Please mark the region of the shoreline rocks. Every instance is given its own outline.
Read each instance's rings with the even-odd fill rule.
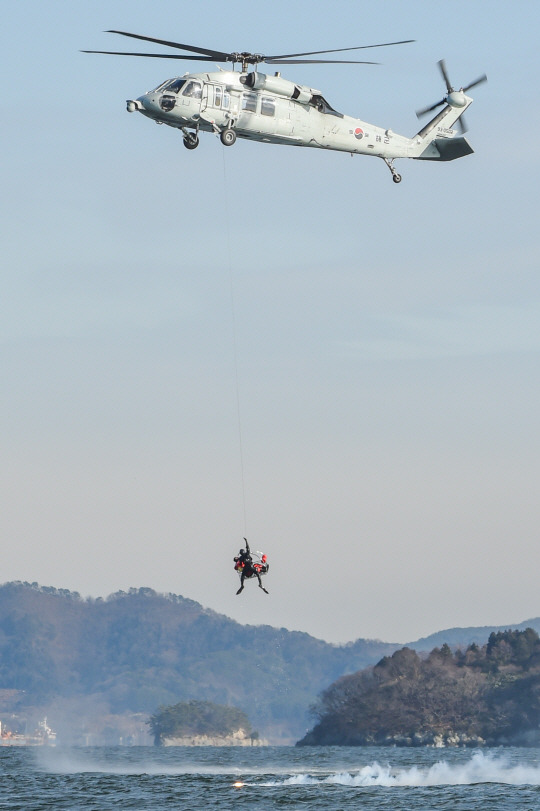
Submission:
[[[229,746],[267,746],[268,742],[264,739],[251,735],[240,729],[230,735],[224,736],[195,735],[168,737],[162,737],[162,746]]]

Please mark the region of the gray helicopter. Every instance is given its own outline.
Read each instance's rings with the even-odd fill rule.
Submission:
[[[199,131],[215,133],[225,146],[232,146],[238,137],[269,143],[326,149],[382,158],[391,171],[394,182],[399,183],[401,179],[393,164],[396,158],[450,161],[474,152],[464,135],[463,114],[474,100],[465,93],[488,78],[484,75],[458,90],[452,88],[443,59],[438,63],[448,94],[441,100],[417,112],[419,117],[443,106],[442,110],[411,138],[337,112],[316,89],[283,79],[278,71],[272,76],[259,72],[256,67],[263,62],[270,65],[327,63],[356,64],[378,64],[372,62],[336,59],[305,59],[311,56],[410,43],[412,40],[322,51],[267,56],[245,52],[222,52],[111,29],[107,32],[190,52],[186,54],[101,51],[82,52],[197,61],[233,63],[232,71],[221,69],[217,72],[187,73],[181,77],[166,80],[153,90],[127,102],[128,112],[139,112],[155,121],[181,130],[185,147],[192,150],[199,145]],[[461,134],[452,127],[458,124]],[[242,71],[234,70],[237,63]]]

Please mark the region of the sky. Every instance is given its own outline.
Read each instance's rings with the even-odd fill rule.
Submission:
[[[447,627],[514,624],[539,615],[540,317],[537,134],[540,116],[534,93],[540,75],[537,1],[335,2],[328,6],[297,0],[269,4],[154,1],[74,0],[4,0],[0,56],[3,78],[1,187],[2,549],[2,582],[20,580],[77,591],[86,598],[144,586],[178,594],[244,623],[285,627],[340,644],[364,637],[404,643]],[[201,69],[199,64],[84,54],[79,49],[130,50],[129,42],[104,30],[116,29],[223,50],[286,54],[414,38],[415,43],[366,53],[383,64],[284,66],[282,76],[320,90],[335,109],[411,137],[420,128],[414,111],[444,97],[437,61],[444,57],[454,86],[466,85],[485,72],[489,81],[471,91],[474,101],[466,116],[474,155],[449,163],[397,161],[403,182],[396,186],[382,160],[239,141],[230,149],[206,133],[196,151],[185,150],[179,132],[126,112],[124,103],[180,72]],[[269,557],[268,597],[250,582],[240,597],[232,560],[245,536]]]

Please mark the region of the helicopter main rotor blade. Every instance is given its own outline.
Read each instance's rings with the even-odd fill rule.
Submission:
[[[323,64],[321,63],[330,64],[362,64],[377,65],[381,63],[377,62],[348,60],[320,59],[276,59],[268,57],[264,59],[264,62],[271,65],[273,64],[277,65],[290,64]]]
[[[230,54],[215,50],[203,48],[155,38],[145,36],[117,30],[109,30],[105,33],[113,33],[159,44],[174,48],[181,49],[201,54],[207,55],[211,60],[222,61],[227,61]]]
[[[487,81],[487,76],[488,75],[484,74],[474,81],[462,88],[462,91],[465,92],[470,89],[486,81]]]
[[[416,40],[406,40],[403,41],[362,46],[356,46],[348,48],[343,48],[300,53],[292,54],[273,55],[264,57],[265,61],[281,59],[286,59],[295,57],[308,56],[329,53],[333,53],[354,50],[381,47],[411,43]]]
[[[249,64],[257,64],[264,62],[271,64],[305,64],[328,63],[359,64],[380,64],[375,62],[350,60],[305,60],[301,61],[296,57],[313,56],[321,54],[342,52],[369,48],[384,47],[414,42],[414,40],[408,40],[370,45],[290,54],[268,55],[233,52],[229,53],[225,52],[137,34],[114,29],[110,29],[105,33],[113,33],[132,38],[194,53],[200,55],[192,58],[203,61],[206,55],[207,61],[230,62],[239,62],[243,61]],[[82,51],[89,53],[98,53],[118,55],[134,55],[157,57],[161,55],[126,52],[100,51]],[[162,58],[191,58],[180,56],[176,57],[163,54]]]
[[[135,56],[155,58],[161,58],[183,60],[190,60],[209,61],[210,58],[206,56],[196,55],[156,54],[137,52],[122,52],[108,51],[86,50],[82,50],[83,53],[90,53],[114,55],[120,55]]]
[[[118,55],[137,56],[151,58],[165,58],[165,59],[210,61],[212,57],[192,54],[184,54],[180,55],[174,54],[164,54],[140,52],[123,52],[111,51],[89,50],[84,49],[80,52],[113,55]],[[370,64],[375,65],[381,63],[375,62],[348,60],[267,60],[269,64],[305,64],[328,63],[355,64]],[[241,55],[237,55],[237,59],[233,60],[231,55],[229,57],[227,61],[241,61]],[[226,60],[215,60],[218,61],[224,61]]]

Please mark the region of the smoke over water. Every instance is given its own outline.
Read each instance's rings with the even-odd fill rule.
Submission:
[[[480,752],[474,754],[468,761],[459,764],[440,761],[428,767],[394,768],[390,765],[381,765],[377,762],[365,766],[356,771],[347,771],[325,775],[301,774],[290,776],[282,781],[274,781],[265,785],[319,785],[330,784],[357,787],[371,787],[375,786],[394,787],[446,786],[491,783],[511,785],[540,785],[540,766],[515,764],[510,764],[505,758],[487,755]]]
[[[355,788],[370,787],[418,787],[492,784],[540,786],[540,765],[510,762],[504,755],[494,755],[477,752],[468,759],[459,763],[441,760],[431,765],[414,765],[406,767],[397,767],[390,764],[382,765],[376,761],[362,767],[335,770],[313,767],[286,767],[262,761],[258,764],[234,763],[196,762],[160,762],[148,755],[132,760],[134,750],[130,750],[131,757],[125,758],[116,752],[105,757],[67,750],[50,750],[40,752],[38,765],[44,771],[57,774],[160,775],[202,775],[231,776],[234,780],[241,776],[246,785],[270,787],[319,786],[332,785]]]

